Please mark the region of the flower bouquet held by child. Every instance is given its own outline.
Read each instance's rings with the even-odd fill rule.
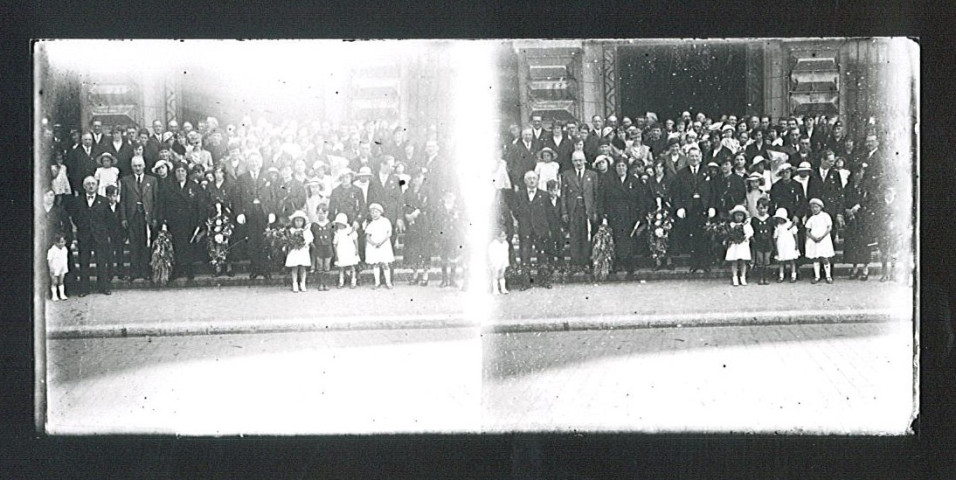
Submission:
[[[646,220],[648,227],[648,244],[651,255],[655,262],[655,271],[660,269],[666,264],[670,265],[670,260],[668,254],[669,235],[673,225],[673,218],[667,209],[663,208],[662,201],[658,196],[656,210],[647,215]]]
[[[754,233],[753,228],[747,220],[748,210],[742,205],[737,205],[730,212],[730,223],[728,224],[727,245],[725,260],[730,262],[732,274],[732,286],[747,285],[746,277],[747,265],[751,259],[750,241]]]
[[[592,242],[592,253],[591,257],[595,281],[605,281],[608,277],[613,265],[614,251],[614,242],[612,237],[610,228],[606,225],[600,225],[594,236]]]
[[[216,215],[206,220],[206,226],[207,232],[206,236],[210,262],[215,268],[215,276],[221,275],[224,270],[224,266],[228,266],[227,257],[230,248],[229,243],[234,227],[228,215],[225,214],[222,209],[222,204],[217,202],[216,205]]]
[[[174,262],[174,250],[170,235],[165,229],[161,229],[158,233],[153,245],[151,260],[152,276],[153,283],[160,286],[164,286],[168,284]]]
[[[308,217],[304,211],[295,211],[290,217],[291,224],[288,228],[288,235],[289,243],[284,267],[290,268],[292,280],[292,292],[307,292],[306,282],[308,270],[311,266],[311,260],[310,247],[314,237],[308,225]]]

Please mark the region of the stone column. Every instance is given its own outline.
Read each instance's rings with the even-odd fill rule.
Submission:
[[[583,45],[582,66],[582,76],[580,86],[582,117],[580,121],[589,123],[593,115],[605,115],[604,97],[603,66],[603,49],[600,43],[587,42]]]
[[[763,115],[769,115],[774,123],[783,116],[789,116],[788,103],[789,80],[788,75],[788,54],[780,40],[769,40],[764,43],[764,63],[763,67],[764,75],[763,89],[764,95]]]

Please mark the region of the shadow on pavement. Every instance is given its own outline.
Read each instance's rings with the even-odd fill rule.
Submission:
[[[705,327],[536,332],[484,335],[483,349],[486,353],[482,376],[488,381],[524,376],[604,358],[659,354],[698,349],[711,349],[747,345],[765,345],[772,342],[757,339],[747,329],[774,328],[780,333],[777,343],[787,343],[842,338],[852,338],[878,336],[884,333],[887,327],[884,323],[855,323],[851,324],[760,326],[750,327]]]
[[[47,340],[47,366],[51,383],[65,383],[112,374],[125,370],[145,368],[164,364],[200,361],[228,361],[235,358],[257,355],[286,354],[316,350],[330,350],[356,348],[397,346],[406,347],[416,344],[460,341],[479,338],[475,328],[449,328],[445,329],[419,329],[363,331],[305,332],[217,335]],[[369,361],[376,361],[373,354]]]

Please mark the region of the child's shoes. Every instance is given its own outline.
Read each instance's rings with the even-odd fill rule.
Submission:
[[[740,278],[740,282],[741,286],[747,286],[746,276],[745,275],[741,275]]]
[[[732,285],[735,286],[735,287],[740,285],[739,281],[737,276],[735,274],[732,279]]]

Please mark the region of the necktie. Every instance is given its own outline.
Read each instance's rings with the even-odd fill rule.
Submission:
[[[143,180],[142,175],[137,175],[137,182],[139,186],[142,186],[142,182]]]

